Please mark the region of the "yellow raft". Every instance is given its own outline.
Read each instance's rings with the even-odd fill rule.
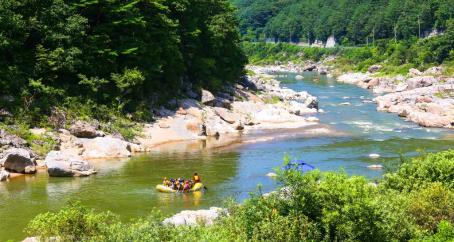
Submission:
[[[156,186],[156,190],[159,192],[166,193],[176,193],[177,191],[171,188],[160,184]],[[202,190],[204,187],[202,183],[196,183],[189,191],[189,192],[193,192]]]

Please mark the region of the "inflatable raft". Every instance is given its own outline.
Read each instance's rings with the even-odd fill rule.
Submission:
[[[176,193],[177,191],[178,190],[174,190],[169,187],[162,185],[161,186],[160,184],[156,186],[156,190],[159,192],[166,193]],[[201,191],[204,187],[205,186],[201,183],[197,183],[188,191],[190,192]]]

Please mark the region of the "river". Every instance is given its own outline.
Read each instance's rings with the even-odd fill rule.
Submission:
[[[70,201],[78,200],[88,207],[101,211],[109,210],[119,215],[126,221],[132,218],[143,216],[156,207],[166,214],[171,214],[181,210],[207,208],[211,206],[222,206],[223,201],[230,197],[240,201],[248,197],[248,193],[256,191],[259,184],[263,192],[272,191],[276,186],[276,182],[265,175],[281,164],[283,156],[287,154],[296,159],[302,159],[324,171],[335,171],[342,170],[353,175],[363,175],[372,180],[379,179],[383,175],[383,170],[371,170],[366,167],[372,164],[384,164],[391,167],[398,162],[400,154],[411,157],[421,152],[441,151],[454,147],[454,132],[447,130],[422,128],[401,119],[394,114],[378,112],[374,103],[369,102],[374,96],[368,91],[351,85],[338,83],[332,79],[312,73],[304,73],[304,80],[295,80],[295,74],[282,73],[277,76],[284,86],[299,91],[304,90],[319,98],[320,107],[325,112],[316,115],[322,123],[328,125],[344,134],[332,136],[306,136],[292,135],[282,138],[261,142],[253,142],[228,148],[208,150],[202,148],[189,151],[165,151],[155,152],[125,160],[100,161],[95,164],[99,171],[97,175],[85,178],[49,178],[45,172],[41,172],[34,176],[24,176],[5,183],[0,183],[0,241],[23,239],[26,235],[23,230],[30,219],[40,213],[48,211],[56,211]],[[199,172],[208,190],[203,194],[162,194],[155,191],[154,186],[161,182],[163,176],[174,177],[181,176],[190,177],[194,171]],[[369,158],[370,153],[376,153],[382,156],[377,159]],[[339,105],[348,101],[351,105]]]

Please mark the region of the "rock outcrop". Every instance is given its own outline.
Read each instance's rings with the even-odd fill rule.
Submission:
[[[59,151],[52,151],[45,157],[45,163],[48,170],[49,176],[58,177],[86,176],[88,176],[96,173],[93,167],[90,166],[88,162],[82,159],[82,157],[72,154],[66,153]]]
[[[17,148],[22,147],[24,147],[27,143],[25,140],[15,135],[11,134],[6,131],[2,129],[0,129],[0,146],[13,147]]]
[[[128,157],[131,156],[131,151],[129,147],[129,143],[121,139],[110,136],[103,137],[97,137],[93,139],[80,139],[79,142],[83,148],[82,157],[87,159],[110,158]]]
[[[213,224],[221,215],[226,213],[225,209],[214,207],[212,207],[208,210],[186,210],[179,213],[171,217],[164,220],[163,223],[165,224],[177,226],[186,225],[190,226],[201,225],[208,226]]]
[[[449,93],[454,94],[454,85],[444,84],[446,85],[440,85],[418,88],[400,92],[392,93],[374,98],[378,106],[378,110],[396,113],[400,116],[405,118],[410,121],[417,123],[422,126],[427,127],[450,128],[454,128],[454,98],[443,98],[443,93]]]
[[[97,130],[98,126],[97,124],[94,124],[83,121],[76,121],[75,123],[71,125],[70,129],[70,133],[75,136],[81,138],[94,138],[98,136],[100,136],[100,134]]]
[[[214,106],[214,101],[216,100],[215,96],[209,91],[202,89],[201,102],[203,104],[212,106],[213,104]]]
[[[36,164],[33,159],[35,155],[28,150],[21,148],[12,148],[4,152],[4,156],[0,161],[0,165],[2,165],[7,171],[26,174],[32,174],[36,172]]]
[[[433,67],[423,72],[416,69],[410,69],[407,76],[379,77],[374,76],[369,73],[350,73],[342,75],[338,78],[338,81],[353,84],[363,88],[370,89],[375,93],[383,95],[374,99],[378,105],[378,110],[395,113],[404,118],[425,127],[450,128],[454,128],[454,82],[453,78],[443,77],[443,67]]]

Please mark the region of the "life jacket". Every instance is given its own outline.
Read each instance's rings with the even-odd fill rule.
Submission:
[[[197,175],[193,177],[194,182],[196,183],[200,182],[200,176]]]

